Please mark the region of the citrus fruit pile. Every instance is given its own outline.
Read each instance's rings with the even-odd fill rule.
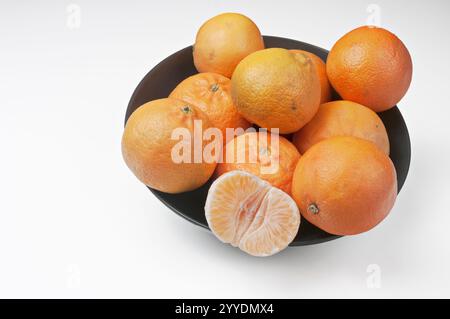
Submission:
[[[406,94],[412,78],[412,62],[408,50],[400,39],[381,27],[363,26],[347,33],[334,44],[325,62],[310,52],[280,48],[266,48],[258,26],[246,16],[235,13],[225,13],[206,21],[198,31],[193,49],[193,61],[199,73],[185,79],[175,87],[168,97],[148,102],[138,108],[128,119],[122,139],[122,151],[125,162],[138,179],[151,188],[172,194],[192,191],[212,180],[205,205],[205,217],[210,229],[217,238],[255,256],[270,256],[286,248],[298,234],[301,216],[320,229],[334,235],[354,235],[370,230],[387,216],[395,203],[397,192],[397,175],[390,157],[390,145],[386,128],[377,113],[394,107]]]

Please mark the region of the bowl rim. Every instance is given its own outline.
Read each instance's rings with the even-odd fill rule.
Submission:
[[[127,108],[124,121],[124,127],[135,109],[132,110],[138,95],[144,85],[157,69],[178,55],[184,54],[186,50],[190,50],[192,53],[193,45],[190,45],[171,54],[159,62],[154,66],[151,69],[142,79],[134,90],[130,98]],[[408,157],[404,172],[404,178],[399,182],[397,194],[399,194],[407,178],[411,162],[411,144],[409,132],[402,114],[396,105],[391,108],[383,112],[377,113],[379,115],[385,112],[392,111],[397,113],[401,120],[402,129],[405,133],[405,139]],[[164,198],[161,192],[146,186],[156,198],[172,211],[195,225],[207,230],[210,231],[209,227],[199,221],[175,208],[171,202]],[[294,45],[300,45],[308,47],[320,52],[325,57],[328,55],[329,51],[318,46],[297,40],[288,38],[269,35],[263,35],[264,42],[269,41],[283,41],[290,42]],[[304,239],[301,241],[292,241],[289,246],[292,247],[318,244],[334,240],[345,236],[331,234],[325,233],[326,236],[312,239]],[[205,187],[209,187],[211,180],[209,180],[206,184],[193,191],[197,191]],[[326,58],[319,56],[326,63]],[[305,218],[302,218],[302,222],[304,222]]]

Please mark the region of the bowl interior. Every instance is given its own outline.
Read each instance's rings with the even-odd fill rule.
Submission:
[[[179,82],[192,75],[197,73],[192,58],[192,45],[169,56],[152,69],[143,79],[133,93],[126,112],[125,122],[134,111],[141,105],[149,101],[167,97]],[[390,156],[396,168],[398,184],[398,191],[400,191],[405,181],[409,168],[411,152],[409,134],[403,118],[396,106],[379,114],[387,130],[390,143]],[[204,212],[204,206],[211,180],[202,187],[194,191],[178,194],[169,194],[150,189],[151,192],[167,206],[176,213],[201,227],[208,228]],[[302,219],[299,233],[291,244],[293,246],[315,244],[339,238],[339,236],[329,234]],[[327,50],[295,40],[271,36],[264,36],[266,48],[275,47],[304,50],[315,54],[325,61],[328,54]]]

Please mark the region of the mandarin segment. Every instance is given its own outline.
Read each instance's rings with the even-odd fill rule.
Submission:
[[[233,171],[225,174],[216,180],[212,185],[209,191],[205,206],[205,215],[210,228],[217,238],[254,256],[270,256],[286,248],[296,236],[300,223],[300,215],[296,204],[290,196],[254,175],[241,171]]]
[[[257,252],[261,255],[268,256],[272,255],[286,248],[286,243],[292,242],[298,232],[293,229],[298,229],[300,221],[298,209],[294,200],[286,200],[286,194],[280,190],[273,187],[266,194],[261,204],[253,222],[241,240],[239,246],[242,250],[250,253]]]

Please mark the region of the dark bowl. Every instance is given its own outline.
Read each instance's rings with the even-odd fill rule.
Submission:
[[[169,56],[152,69],[143,79],[133,93],[126,112],[125,122],[138,107],[149,101],[167,97],[177,84],[186,78],[197,73],[192,56],[192,45]],[[409,169],[411,153],[409,134],[403,118],[397,106],[379,114],[388,132],[390,144],[390,156],[396,168],[398,184],[398,191],[400,191],[405,181]],[[168,194],[153,189],[149,190],[171,210],[193,223],[202,227],[208,228],[204,212],[204,206],[211,181],[194,191],[178,194]],[[299,233],[290,245],[294,246],[317,244],[341,237],[329,234],[302,219]],[[315,54],[325,61],[329,51],[313,45],[290,39],[271,36],[264,36],[266,48],[275,47],[304,50]]]

